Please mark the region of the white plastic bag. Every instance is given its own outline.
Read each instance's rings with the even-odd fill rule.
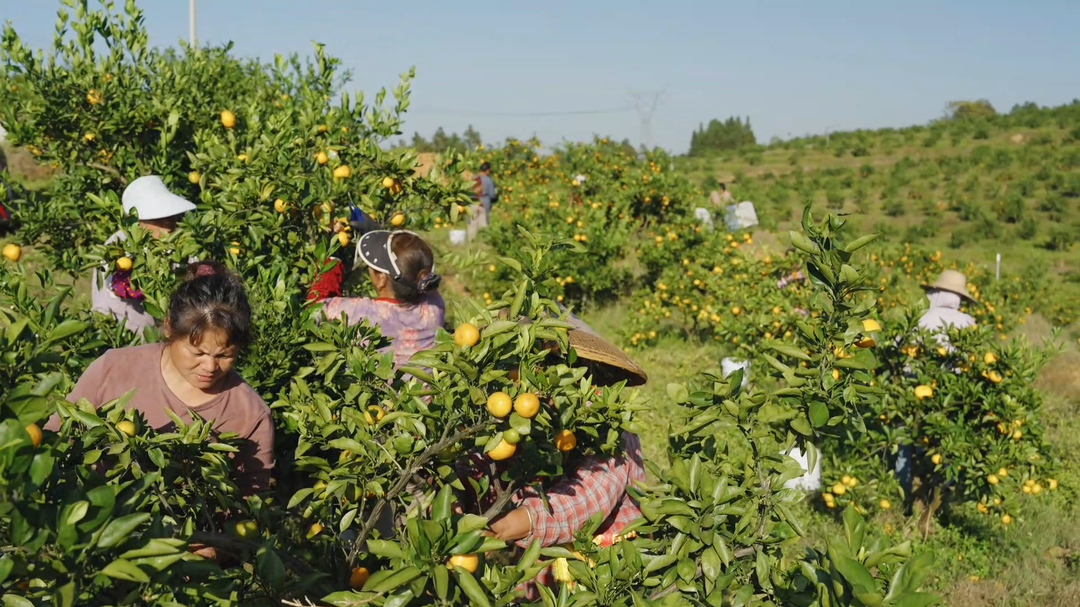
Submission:
[[[750,365],[749,361],[741,360],[730,357],[726,357],[721,360],[722,375],[726,378],[739,369],[743,369],[744,372],[741,384],[744,388],[748,384],[750,372]]]
[[[467,234],[466,230],[460,229],[454,229],[449,231],[449,235],[451,244],[460,245],[465,244],[466,240]]]
[[[790,489],[799,489],[809,492],[817,492],[821,487],[821,461],[820,452],[813,469],[809,470],[809,458],[797,447],[793,447],[788,453],[789,456],[796,460],[805,472],[803,476],[792,479],[785,482],[784,487]]]

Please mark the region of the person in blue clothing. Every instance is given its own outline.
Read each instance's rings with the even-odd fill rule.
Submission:
[[[478,203],[475,207],[468,226],[468,238],[473,238],[478,230],[487,227],[492,206],[498,199],[498,191],[495,183],[491,175],[491,166],[489,162],[483,162],[480,166],[477,174],[474,178],[475,182],[474,193]]]

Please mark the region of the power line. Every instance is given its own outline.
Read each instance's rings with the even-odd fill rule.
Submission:
[[[540,117],[607,114],[622,113],[634,110],[633,106],[628,107],[601,109],[528,112],[509,112],[466,110],[442,108],[425,108],[413,111],[414,113],[425,114],[436,114],[487,117],[503,116],[508,117]]]

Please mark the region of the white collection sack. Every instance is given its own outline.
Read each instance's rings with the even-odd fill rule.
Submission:
[[[809,458],[798,447],[794,447],[789,451],[788,455],[797,461],[801,468],[806,472],[803,476],[792,479],[785,482],[784,487],[790,489],[799,489],[809,492],[813,492],[818,491],[821,487],[821,457],[820,452],[813,470],[809,470]]]

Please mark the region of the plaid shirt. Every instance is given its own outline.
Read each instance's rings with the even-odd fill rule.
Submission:
[[[538,491],[532,486],[524,488],[515,495],[516,506],[526,508],[531,515],[532,529],[530,534],[516,543],[525,548],[536,538],[544,546],[573,542],[574,534],[596,513],[603,513],[606,517],[597,531],[599,544],[610,545],[616,534],[641,515],[639,508],[626,492],[627,486],[645,481],[639,436],[624,432],[622,438],[624,454],[610,458],[591,457],[582,461],[575,471],[546,490],[549,508],[546,508]]]
[[[631,484],[644,482],[645,477],[639,436],[626,432],[622,433],[623,454],[610,458],[593,457],[583,460],[576,470],[549,488],[546,492],[550,508],[546,507],[535,488],[527,487],[517,493],[514,501],[520,507],[527,509],[531,516],[532,530],[530,534],[516,543],[521,547],[526,547],[537,538],[543,547],[573,542],[575,533],[598,511],[606,516],[593,541],[602,546],[608,546],[619,540],[619,532],[642,515],[635,501],[627,494],[626,489]],[[552,567],[547,567],[538,574],[534,582],[558,590]],[[540,596],[532,582],[519,587],[529,601],[537,601]]]

